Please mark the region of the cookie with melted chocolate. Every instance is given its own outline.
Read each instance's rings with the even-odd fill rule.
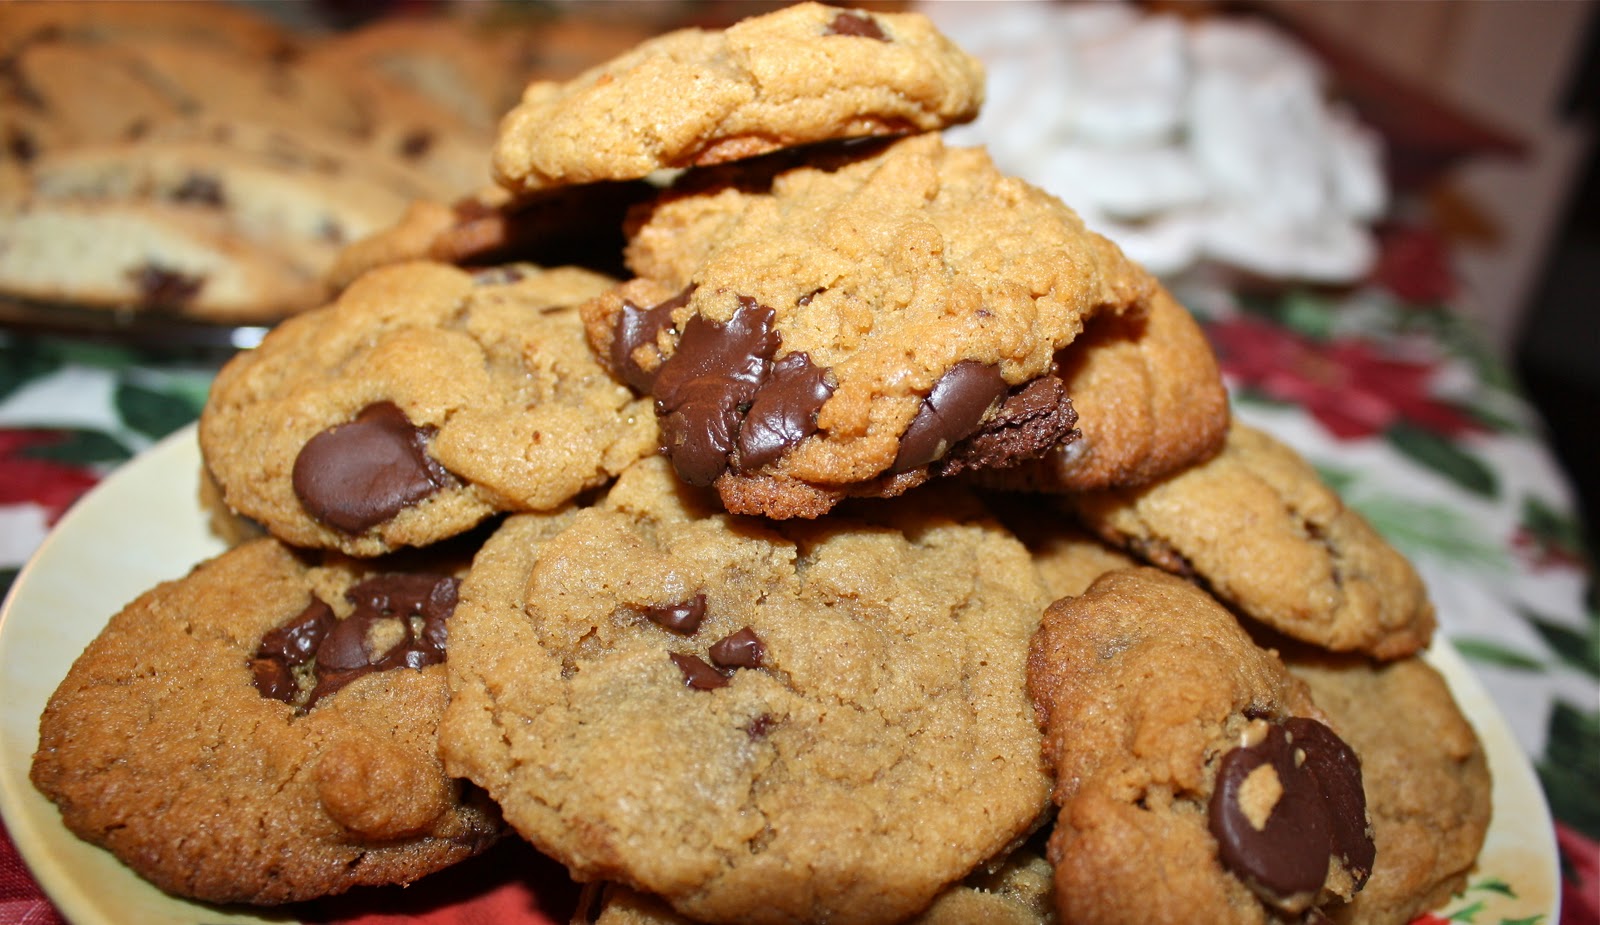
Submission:
[[[849,11],[812,1],[743,20],[724,30],[682,29],[648,40],[612,60],[564,82],[536,81],[524,90],[520,102],[501,121],[492,167],[500,184],[520,194],[565,185],[642,178],[657,170],[717,164],[823,140],[932,131],[975,118],[983,97],[984,75],[981,63],[949,42],[923,14]]]
[[[502,832],[498,812],[481,793],[446,774],[436,754],[436,730],[449,696],[443,663],[463,560],[437,555],[411,562],[308,558],[269,538],[253,540],[202,564],[184,578],[154,587],[116,615],[76,661],[43,712],[31,779],[61,810],[64,824],[80,837],[108,849],[142,876],[168,892],[209,902],[275,904],[335,894],[355,886],[406,883],[480,852]]]
[[[1284,652],[1289,671],[1309,686],[1312,695],[1345,740],[1359,753],[1376,854],[1369,881],[1350,903],[1327,910],[1330,919],[1339,925],[1372,925],[1408,921],[1443,904],[1463,888],[1482,847],[1491,815],[1491,779],[1484,748],[1440,674],[1418,656],[1381,664],[1358,656],[1337,657],[1304,648]]]
[[[1078,923],[1281,923],[1309,921],[1356,895],[1372,871],[1373,853],[1359,758],[1331,727],[1305,688],[1273,653],[1256,645],[1224,607],[1188,582],[1149,567],[1105,573],[1078,597],[1062,599],[1049,607],[1030,649],[1028,686],[1045,733],[1045,753],[1054,770],[1059,812],[1047,855],[1055,867],[1055,899],[1063,920]]]
[[[384,267],[363,277],[332,304],[280,324],[256,349],[238,355],[217,375],[198,428],[204,460],[227,506],[292,544],[369,555],[433,543],[465,531],[500,510],[549,510],[609,479],[655,446],[655,423],[647,405],[609,377],[587,348],[574,304],[612,282],[590,271],[514,265],[470,273],[450,266],[421,262]]]
[[[619,378],[654,398],[664,450],[685,482],[715,486],[728,510],[780,518],[817,517],[849,496],[893,496],[936,476],[1009,467],[1040,456],[1075,437],[1076,412],[1056,366],[1056,353],[1073,342],[1091,317],[1144,313],[1156,283],[1060,202],[1020,180],[1003,176],[981,150],[946,148],[937,136],[925,135],[858,149],[850,157],[778,170],[768,184],[694,182],[639,211],[626,257],[638,278],[582,307],[591,343]]]
[[[515,515],[504,522],[476,559],[451,625],[452,702],[440,738],[447,767],[485,787],[517,831],[584,881],[611,880],[660,896],[680,914],[704,923],[901,922],[1031,831],[1048,804],[1048,780],[1023,683],[1027,642],[1047,598],[1026,551],[967,497],[953,493],[867,505],[820,520],[769,521],[724,513],[710,492],[683,485],[659,456],[625,471],[598,505],[560,513]]]
[[[1330,650],[1363,652],[1385,660],[1409,655],[1427,646],[1436,625],[1434,610],[1416,568],[1357,512],[1346,506],[1307,461],[1273,436],[1235,420],[1218,455],[1143,486],[1060,496],[1090,530],[1148,563],[1197,580],[1248,617],[1289,636]]]

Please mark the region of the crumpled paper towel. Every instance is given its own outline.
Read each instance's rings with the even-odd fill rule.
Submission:
[[[954,144],[986,144],[1000,168],[1049,190],[1154,272],[1168,276],[1207,261],[1275,279],[1336,283],[1358,280],[1371,268],[1376,249],[1371,227],[1389,205],[1380,138],[1329,97],[1327,77],[1313,57],[1282,31],[1257,20],[1221,16],[1191,20],[1168,13],[1150,13],[1122,3],[960,2],[926,0],[917,7],[963,48],[983,59],[988,71],[988,98],[977,122],[947,132]]]

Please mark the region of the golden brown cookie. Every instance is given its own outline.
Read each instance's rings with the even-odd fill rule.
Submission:
[[[1356,894],[1372,869],[1373,847],[1364,806],[1360,761],[1328,725],[1307,691],[1274,654],[1256,645],[1227,610],[1189,583],[1155,569],[1141,568],[1106,573],[1081,596],[1060,600],[1047,610],[1029,655],[1029,689],[1045,732],[1045,753],[1055,772],[1058,813],[1048,855],[1055,868],[1055,897],[1062,920],[1085,925],[1294,922]]]
[[[1434,610],[1419,575],[1408,561],[1322,481],[1315,469],[1294,451],[1266,433],[1234,421],[1222,452],[1212,459],[1142,487],[1063,496],[1064,501],[1096,534],[1150,563],[1197,580],[1242,613],[1296,639],[1336,651],[1361,651],[1384,659],[1405,656],[1426,647],[1435,626]]]
[[[1491,815],[1491,780],[1483,747],[1439,673],[1417,656],[1379,665],[1357,657],[1333,658],[1296,650],[1286,658],[1291,673],[1305,682],[1333,725],[1360,756],[1377,855],[1368,885],[1347,905],[1327,910],[1330,918],[1341,925],[1374,925],[1405,922],[1440,905],[1463,887],[1482,846]]]
[[[772,522],[721,513],[710,493],[678,483],[664,459],[652,456],[626,471],[594,508],[508,518],[479,554],[451,626],[452,703],[440,740],[447,767],[485,786],[520,833],[583,880],[612,880],[664,897],[679,914],[710,923],[895,922],[917,913],[944,889],[1029,833],[1049,802],[1038,734],[1023,688],[1027,643],[1046,599],[1025,550],[968,498],[943,494],[865,505],[825,520]]]
[[[1052,450],[1040,459],[982,477],[987,485],[1044,492],[1071,492],[1137,486],[1210,458],[1222,448],[1230,422],[1228,395],[1212,349],[1197,321],[1165,288],[1157,288],[1145,315],[1102,315],[1087,322],[1083,334],[1057,355],[1059,372],[1078,417],[1079,437]]]
[[[945,39],[922,14],[849,11],[809,1],[741,21],[725,30],[682,29],[645,41],[630,51],[565,83],[535,81],[502,121],[492,160],[496,177],[507,188],[524,193],[559,185],[642,178],[657,170],[721,163],[806,143],[831,139],[934,130],[975,117],[983,96],[982,64]]]
[[[574,304],[610,281],[586,270],[515,265],[472,272],[438,264],[412,263],[385,267],[363,277],[332,304],[281,323],[255,349],[237,356],[218,374],[200,419],[199,436],[205,461],[228,506],[291,544],[372,555],[406,546],[423,546],[469,529],[498,510],[549,510],[602,483],[655,447],[654,421],[647,406],[610,378],[589,354]]]
[[[60,808],[65,825],[80,837],[108,849],[142,876],[171,893],[212,902],[284,903],[337,893],[354,886],[409,882],[477,853],[500,835],[499,815],[482,795],[446,775],[436,755],[436,731],[448,697],[443,664],[446,628],[464,558],[387,564],[307,559],[271,539],[258,539],[210,560],[182,579],[160,585],[126,606],[80,656],[45,708],[31,774],[34,784]]]
[[[622,380],[654,397],[665,450],[681,477],[693,484],[714,484],[729,510],[778,517],[818,517],[845,496],[898,494],[932,476],[1015,465],[1071,437],[1074,416],[1054,366],[1056,352],[1075,339],[1088,319],[1104,314],[1142,312],[1155,282],[1057,200],[997,170],[982,150],[946,148],[936,135],[921,135],[779,171],[767,186],[697,182],[642,211],[627,256],[638,278],[582,307],[592,345]]]

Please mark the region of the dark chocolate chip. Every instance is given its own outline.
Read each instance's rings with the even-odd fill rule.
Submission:
[[[827,31],[831,35],[863,37],[888,42],[889,38],[873,18],[865,14],[850,12],[842,12],[835,16]]]
[[[191,301],[203,289],[205,277],[186,274],[154,264],[145,264],[137,269],[128,271],[128,276],[138,289],[142,304],[156,306],[181,306]]]
[[[175,202],[197,204],[215,207],[221,207],[225,205],[224,195],[221,183],[215,176],[198,172],[188,174],[183,181],[172,193],[170,198]]]
[[[414,426],[396,405],[385,401],[365,407],[354,421],[324,430],[310,439],[297,456],[292,473],[292,486],[310,516],[346,533],[355,535],[384,522],[454,482],[454,478],[425,452],[430,431]]]
[[[704,617],[706,607],[705,594],[697,594],[689,601],[673,604],[653,606],[645,609],[644,613],[653,622],[675,632],[686,635],[692,635],[697,631]]]
[[[670,657],[683,674],[686,686],[700,690],[713,690],[728,685],[728,679],[709,664],[696,656],[670,652]]]
[[[1033,380],[1008,395],[993,415],[982,423],[976,431],[952,447],[945,457],[935,462],[931,467],[935,475],[944,476],[975,469],[1003,469],[1038,457],[1081,436],[1075,427],[1078,417],[1066,392],[1065,383],[1054,375]]]
[[[743,727],[748,739],[757,740],[764,738],[777,723],[775,718],[767,714],[762,714],[753,718]]]
[[[251,667],[254,686],[262,696],[292,704],[298,695],[298,685],[291,669],[280,660],[268,658],[256,658],[251,660]]]
[[[402,668],[422,668],[445,660],[448,631],[446,622],[456,607],[460,581],[456,577],[427,574],[389,573],[368,578],[346,591],[346,598],[355,606],[351,614],[336,624],[316,651],[315,675],[317,682],[306,702],[305,709],[354,680],[369,673]],[[402,632],[399,640],[385,652],[369,652],[367,640],[375,624],[395,620]]]
[[[744,628],[718,641],[709,648],[709,658],[714,665],[724,668],[758,668],[762,666],[765,654],[765,646],[755,632],[749,626]]]
[[[756,392],[738,433],[737,469],[741,472],[752,471],[776,460],[817,430],[816,417],[822,406],[833,393],[834,387],[827,382],[827,370],[812,364],[808,354],[802,351],[789,354],[773,363],[768,376]]]
[[[680,477],[691,485],[708,486],[727,469],[742,418],[766,376],[781,339],[773,329],[775,312],[748,297],[740,297],[739,306],[726,323],[712,321],[699,314],[692,316],[684,328],[675,351],[658,369],[653,389],[661,431],[662,446]]]
[[[1006,394],[1007,386],[997,367],[966,359],[955,365],[937,380],[902,437],[892,471],[898,473],[920,467],[943,457],[953,445],[977,430],[992,406]]]
[[[1345,760],[1342,750],[1332,744],[1344,745],[1330,729],[1309,719],[1296,724],[1298,735],[1282,724],[1268,724],[1263,738],[1258,744],[1233,749],[1220,759],[1215,789],[1209,804],[1209,824],[1224,865],[1266,903],[1291,912],[1301,911],[1320,891],[1327,876],[1330,856],[1354,848],[1353,855],[1365,855],[1359,846],[1340,846],[1338,832],[1358,827],[1365,840],[1364,800],[1359,808],[1352,805],[1348,791],[1352,783],[1358,793],[1361,787],[1359,765]],[[1258,768],[1270,768],[1279,790],[1269,806],[1246,807],[1261,796],[1248,794],[1247,782]],[[1331,781],[1333,794],[1324,789],[1323,779]],[[1321,731],[1310,731],[1300,723],[1317,725]],[[1346,817],[1360,809],[1359,821]]]
[[[319,598],[313,597],[311,602],[293,621],[270,631],[264,635],[257,653],[258,657],[280,661],[290,667],[305,664],[314,656],[319,645],[336,622],[336,618],[331,608]]]
[[[657,372],[644,370],[635,359],[635,352],[642,347],[654,347],[661,332],[673,327],[671,315],[674,310],[687,304],[694,290],[693,285],[669,299],[647,309],[625,300],[616,323],[611,349],[612,367],[625,383],[642,393],[650,392]]]
[[[1327,726],[1315,720],[1297,717],[1286,720],[1284,724],[1295,746],[1305,754],[1304,766],[1314,775],[1328,808],[1332,827],[1332,850],[1354,879],[1356,889],[1360,889],[1370,876],[1375,858],[1375,847],[1368,824],[1360,761],[1354,750]]]

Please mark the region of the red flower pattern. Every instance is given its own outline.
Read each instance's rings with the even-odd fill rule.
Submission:
[[[1239,384],[1273,399],[1301,405],[1336,438],[1348,440],[1376,435],[1401,422],[1418,426],[1451,438],[1484,430],[1472,418],[1431,394],[1428,387],[1436,365],[1385,356],[1374,342],[1357,338],[1338,338],[1321,343],[1264,321],[1242,316],[1208,325],[1208,332],[1224,372]]]
[[[0,506],[33,502],[45,508],[48,522],[52,524],[79,498],[98,482],[98,477],[91,469],[27,456],[26,451],[32,448],[51,445],[62,439],[58,433],[45,430],[16,430],[0,429]]]

